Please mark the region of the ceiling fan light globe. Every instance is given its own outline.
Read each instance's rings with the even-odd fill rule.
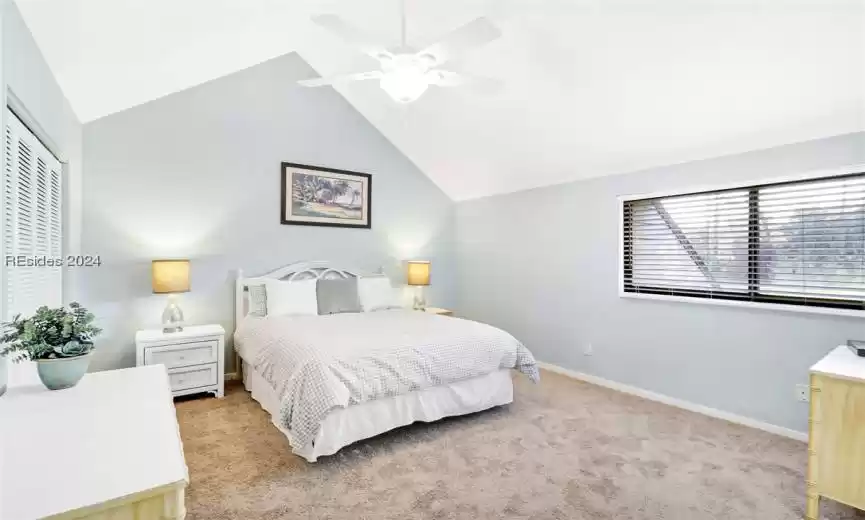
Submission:
[[[424,74],[419,71],[412,69],[407,70],[401,70],[386,74],[380,81],[380,86],[391,98],[400,103],[408,103],[417,100],[429,88],[429,83]]]

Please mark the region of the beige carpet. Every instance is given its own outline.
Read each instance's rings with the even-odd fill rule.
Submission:
[[[790,520],[803,518],[806,448],[804,444],[600,388],[544,371],[541,385],[534,386],[517,376],[515,403],[507,407],[431,424],[416,424],[349,447],[312,465],[291,454],[287,441],[269,422],[269,417],[239,384],[230,387],[225,399],[204,398],[176,403],[190,477],[187,502],[190,519],[476,519],[729,519]],[[861,518],[851,509],[824,501],[823,514],[830,519]]]

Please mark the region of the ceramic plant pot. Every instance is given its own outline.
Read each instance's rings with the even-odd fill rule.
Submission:
[[[36,361],[37,365],[37,371],[41,381],[50,390],[59,390],[69,388],[75,386],[87,372],[93,353],[91,352],[85,355],[73,357],[50,359],[40,359]]]

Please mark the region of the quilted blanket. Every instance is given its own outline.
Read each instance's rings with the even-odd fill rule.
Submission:
[[[468,320],[402,309],[384,311],[313,316],[275,316],[263,318],[246,318],[235,331],[235,347],[241,357],[273,387],[280,399],[279,423],[290,432],[292,448],[302,449],[317,435],[322,420],[333,409],[480,376],[505,368],[515,368],[537,383],[539,374],[535,359],[526,347],[509,334],[492,326]]]

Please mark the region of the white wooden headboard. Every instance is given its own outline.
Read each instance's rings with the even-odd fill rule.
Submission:
[[[316,279],[329,279],[357,277],[367,274],[357,269],[337,267],[326,261],[313,261],[290,264],[256,277],[244,277],[242,270],[238,269],[236,277],[235,312],[235,327],[239,324],[246,315],[248,308],[248,294],[247,289],[248,285],[260,284],[268,280],[294,281]]]

